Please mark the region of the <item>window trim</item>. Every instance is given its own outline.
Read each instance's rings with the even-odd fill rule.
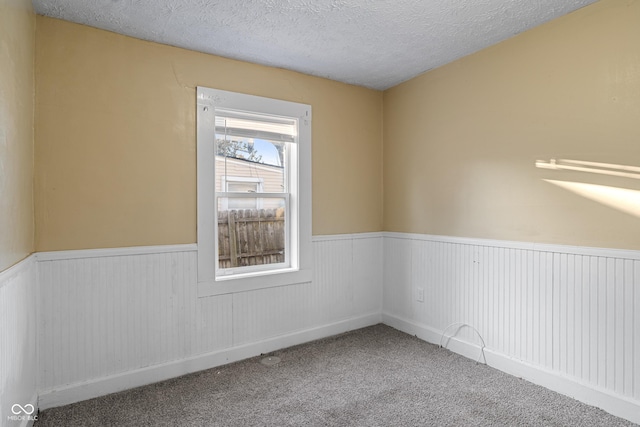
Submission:
[[[240,292],[271,287],[311,282],[312,276],[312,261],[311,226],[311,106],[293,102],[226,91],[198,86],[197,91],[197,220],[198,252],[198,293],[200,297]],[[261,114],[298,118],[298,136],[295,145],[297,160],[297,177],[290,180],[291,218],[290,228],[292,245],[291,256],[291,267],[275,270],[266,270],[258,272],[250,272],[229,276],[216,276],[215,243],[216,227],[213,218],[217,218],[215,208],[216,199],[215,184],[215,153],[213,141],[215,140],[215,108],[254,112]]]

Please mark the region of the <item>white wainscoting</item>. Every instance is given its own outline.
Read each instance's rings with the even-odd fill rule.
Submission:
[[[446,326],[461,321],[478,329],[486,344],[485,353],[487,364],[601,408],[640,424],[640,252],[395,233],[314,236],[314,277],[309,283],[197,298],[196,245],[185,245],[39,253],[0,274],[0,384],[2,388],[1,419],[7,419],[7,402],[30,403],[44,409],[158,381],[383,321],[389,325],[437,344]],[[454,338],[444,341],[448,348],[476,360],[480,354],[477,335],[470,328],[449,329]],[[424,302],[418,302],[418,287],[424,291]]]
[[[314,237],[314,276],[312,282],[201,298],[197,294],[197,247],[190,245],[38,253],[40,293],[38,308],[38,334],[40,355],[39,388],[39,409],[61,405],[193,372],[311,340],[378,323],[381,318],[382,270],[382,233]]]
[[[0,425],[18,425],[25,426],[33,424],[27,413],[23,412],[21,408],[15,407],[16,415],[12,410],[13,405],[18,405],[30,412],[32,408],[37,408],[37,367],[36,306],[37,302],[36,295],[37,290],[35,261],[33,256],[30,256],[7,270],[0,272]],[[14,421],[9,417],[19,417]],[[30,416],[34,416],[38,413],[34,412]]]
[[[445,328],[458,321],[477,328],[486,344],[485,352],[488,364],[606,410],[619,416],[640,424],[640,252],[446,237],[396,233],[384,233],[384,275],[383,322],[437,344]],[[447,342],[447,347],[474,359],[480,355],[479,340],[473,329],[463,327],[453,340]],[[424,302],[417,301],[419,287],[424,293]],[[453,326],[447,336],[457,332]]]

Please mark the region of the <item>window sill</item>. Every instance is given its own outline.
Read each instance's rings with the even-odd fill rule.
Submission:
[[[307,283],[312,281],[312,270],[305,270],[284,269],[258,273],[251,273],[235,276],[223,276],[214,281],[198,282],[198,297],[203,297],[244,292],[274,287],[284,286],[296,284]]]

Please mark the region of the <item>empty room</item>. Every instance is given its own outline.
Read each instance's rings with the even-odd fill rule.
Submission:
[[[353,0],[214,1],[202,0],[0,0],[0,426],[205,425],[235,426],[544,425],[640,425],[640,0]]]

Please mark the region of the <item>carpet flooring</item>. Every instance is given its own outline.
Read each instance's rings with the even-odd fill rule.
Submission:
[[[258,357],[150,385],[41,412],[35,427],[58,426],[361,426],[628,426],[635,425],[598,409],[483,365],[383,325],[378,325],[270,353],[272,365],[261,363],[265,356]]]

